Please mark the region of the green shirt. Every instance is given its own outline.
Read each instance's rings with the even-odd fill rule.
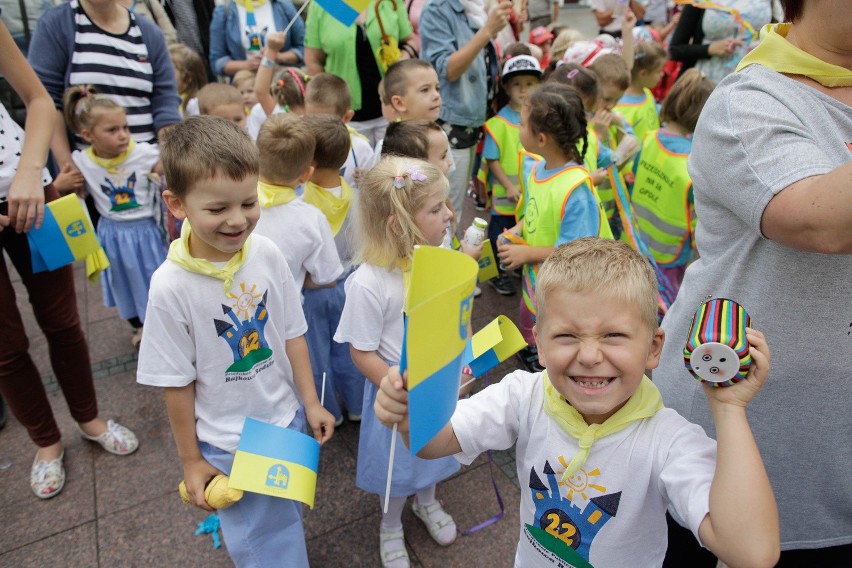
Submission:
[[[326,57],[324,67],[325,71],[344,79],[350,88],[353,110],[360,110],[362,105],[362,94],[360,78],[356,64],[356,45],[357,23],[347,27],[335,19],[318,4],[314,3],[309,9],[306,24],[305,47],[323,51]],[[400,42],[411,36],[413,29],[409,20],[406,5],[403,0],[379,0],[379,10],[385,32]],[[374,0],[367,6],[366,17],[366,34],[375,54],[380,46],[381,30],[376,15],[376,0]]]

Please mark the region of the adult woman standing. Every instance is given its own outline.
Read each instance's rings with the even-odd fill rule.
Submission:
[[[412,37],[412,27],[408,17],[406,5],[403,0],[372,0],[351,26],[344,26],[316,3],[310,7],[306,23],[305,60],[308,74],[312,76],[325,71],[340,77],[346,81],[351,91],[352,108],[355,112],[351,126],[368,138],[372,146],[383,138],[387,123],[382,117],[381,102],[377,94],[378,85],[391,61],[382,61],[380,51],[383,41],[395,41],[400,48],[400,58],[406,58],[417,53],[407,51],[406,42]]]
[[[280,65],[297,66],[302,64],[304,53],[305,23],[296,15],[296,10],[289,0],[226,0],[223,4],[215,8],[210,26],[210,63],[215,74],[221,76],[231,76],[241,69],[256,70],[261,62],[261,54],[267,33],[285,30],[289,24],[293,22],[287,34],[284,46],[278,54],[276,61]]]
[[[760,45],[740,62],[738,71],[721,82],[708,100],[697,126],[689,163],[698,220],[696,239],[700,258],[688,268],[679,295],[662,323],[668,339],[654,377],[667,405],[712,432],[712,422],[700,388],[683,367],[681,354],[693,314],[706,297],[727,297],[748,309],[755,327],[764,332],[775,355],[771,380],[749,408],[754,432],[778,501],[782,553],[780,566],[849,566],[852,561],[852,489],[848,479],[852,460],[852,419],[849,410],[852,361],[852,298],[847,287],[852,274],[852,163],[849,147],[852,130],[852,10],[841,0],[784,0],[785,13],[792,23],[764,27]],[[689,566],[700,566],[689,556]]]
[[[721,0],[717,5],[737,12],[735,13],[715,8],[701,8],[691,5],[684,6],[677,26],[673,32],[669,49],[671,59],[682,62],[681,73],[690,67],[696,67],[706,76],[718,84],[725,76],[733,71],[739,61],[758,38],[749,36],[750,32],[740,21],[749,24],[756,32],[772,20],[774,0]]]
[[[8,254],[27,290],[36,319],[47,339],[52,367],[69,407],[70,412],[84,438],[95,441],[111,453],[126,455],[136,450],[138,443],[133,433],[116,423],[99,418],[87,344],[79,322],[72,266],[66,266],[53,271],[34,274],[26,232],[40,225],[44,214],[44,203],[58,197],[44,166],[53,129],[52,121],[40,119],[52,114],[54,108],[51,99],[16,46],[4,24],[0,23],[0,70],[27,106],[26,135],[10,118],[4,107],[0,104],[0,248]],[[14,416],[24,425],[33,441],[39,448],[31,470],[31,489],[37,497],[44,499],[57,495],[65,483],[61,437],[39,373],[28,353],[29,345],[6,264],[0,261],[0,327],[3,331],[3,339],[0,343],[0,390]]]
[[[91,84],[99,92],[113,99],[126,110],[132,138],[139,142],[152,142],[163,128],[182,120],[177,107],[180,103],[173,70],[163,36],[156,24],[146,18],[138,18],[114,0],[72,0],[48,10],[39,21],[32,39],[29,52],[30,63],[57,107],[54,136],[50,145],[55,157],[62,168],[73,168],[62,110],[62,99],[65,91],[70,85]],[[86,147],[83,140],[75,137],[76,148]]]
[[[475,149],[487,116],[487,109],[496,92],[498,65],[496,51],[492,40],[508,23],[513,4],[508,0],[502,0],[493,6],[489,15],[485,12],[483,0],[429,0],[420,16],[422,58],[428,60],[436,69],[439,77],[443,104],[439,118],[448,134],[455,168],[450,174],[450,197],[457,216],[462,215],[465,192],[470,181]]]

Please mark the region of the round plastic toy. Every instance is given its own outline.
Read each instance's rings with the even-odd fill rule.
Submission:
[[[736,302],[725,298],[716,298],[701,305],[694,316],[683,352],[685,366],[694,378],[712,387],[728,387],[746,378],[752,360],[745,329],[751,325],[750,317],[744,308]]]

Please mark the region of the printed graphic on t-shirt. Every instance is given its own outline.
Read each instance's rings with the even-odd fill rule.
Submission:
[[[121,170],[117,176],[103,178],[107,185],[101,184],[100,186],[105,195],[109,196],[111,203],[111,211],[117,212],[140,207],[136,199],[135,187],[137,182],[136,173],[134,170],[129,177],[124,177]],[[112,179],[123,179],[117,186]]]
[[[556,472],[546,460],[542,471],[548,481],[546,486],[533,466],[530,470],[529,486],[535,508],[533,524],[525,524],[524,535],[530,545],[556,567],[593,568],[589,561],[589,553],[593,540],[602,527],[616,515],[622,492],[606,493],[607,489],[594,480],[601,472],[596,468],[589,471],[582,468],[567,480],[561,481],[563,470]],[[567,462],[562,455],[557,459],[563,468],[567,466]]]
[[[214,318],[216,332],[231,348],[234,361],[225,372],[225,382],[253,380],[260,372],[274,365],[273,353],[264,337],[264,328],[270,317],[266,307],[268,291],[259,292],[256,285],[247,286],[243,281],[240,285],[240,294],[228,293],[235,300],[231,306],[222,304],[223,313],[231,321],[226,321]]]

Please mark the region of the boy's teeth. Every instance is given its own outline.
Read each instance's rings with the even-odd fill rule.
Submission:
[[[601,388],[609,384],[610,379],[606,378],[596,379],[581,379],[579,378],[574,380],[581,386],[587,388]]]

